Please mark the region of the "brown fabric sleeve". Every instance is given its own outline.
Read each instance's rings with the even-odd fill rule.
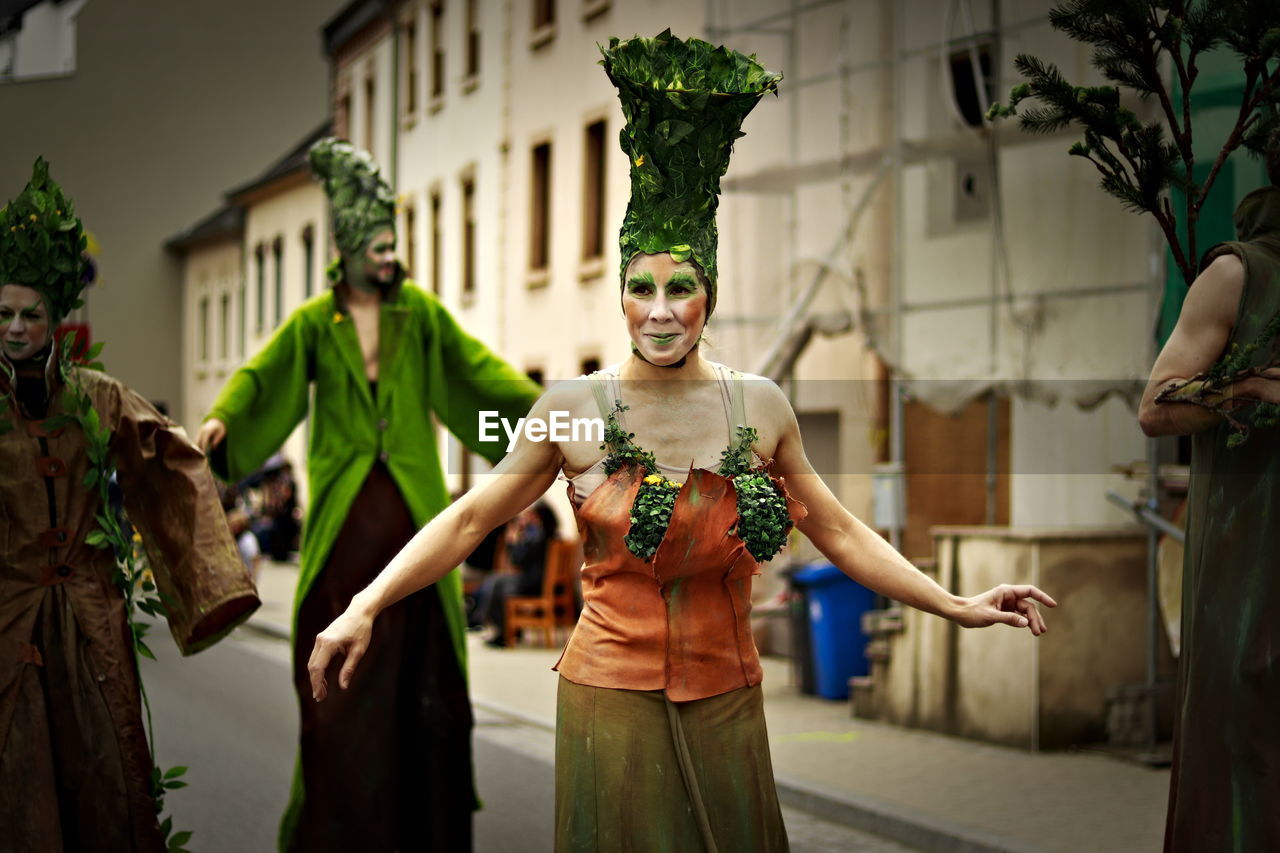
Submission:
[[[248,617],[261,603],[231,535],[209,467],[203,454],[188,440],[183,429],[167,419],[139,395],[116,382],[113,446],[125,508],[132,523],[141,535],[151,570],[168,612],[170,630],[183,655],[191,654],[215,643]]]

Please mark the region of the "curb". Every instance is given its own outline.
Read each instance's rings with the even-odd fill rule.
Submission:
[[[871,833],[929,853],[1039,853],[1039,848],[1011,841],[977,830],[921,815],[874,799],[843,794],[838,796],[797,780],[777,776],[775,780],[780,803],[804,811],[821,819]],[[551,733],[555,733],[555,723],[498,702],[472,697],[472,706]]]
[[[1040,853],[1040,848],[998,837],[978,830],[933,818],[870,798],[847,794],[836,795],[798,780],[776,777],[776,785],[780,802],[826,820],[877,835],[929,853]]]

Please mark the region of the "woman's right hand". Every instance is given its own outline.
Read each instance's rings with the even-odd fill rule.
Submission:
[[[323,701],[327,695],[326,673],[330,665],[340,658],[344,660],[338,679],[338,686],[345,691],[349,686],[355,669],[369,645],[375,614],[360,606],[354,599],[348,609],[317,636],[307,667],[315,701]]]

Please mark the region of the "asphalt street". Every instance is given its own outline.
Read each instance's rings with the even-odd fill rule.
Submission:
[[[295,756],[298,717],[290,679],[288,644],[243,629],[209,650],[184,660],[161,635],[165,627],[155,626],[150,644],[160,660],[144,661],[143,674],[150,696],[158,761],[161,766],[188,765],[188,787],[172,792],[165,803],[177,829],[193,831],[189,849],[206,853],[274,850],[278,818],[286,803]],[[475,853],[540,853],[552,849],[553,735],[544,729],[477,707],[474,751],[478,790],[485,807],[475,817]],[[910,853],[908,848],[790,809],[783,809],[794,853]]]

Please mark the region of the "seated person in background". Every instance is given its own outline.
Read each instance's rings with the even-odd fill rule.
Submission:
[[[256,585],[261,569],[261,552],[257,538],[251,529],[251,518],[238,488],[233,485],[218,484],[221,504],[232,536],[236,543],[241,560]]]
[[[488,577],[477,594],[477,613],[482,621],[492,625],[497,631],[487,644],[497,647],[505,646],[505,607],[508,596],[538,595],[542,590],[548,542],[555,537],[558,529],[558,520],[554,512],[545,501],[539,501],[505,526],[507,561],[514,571],[508,572],[495,572]]]

